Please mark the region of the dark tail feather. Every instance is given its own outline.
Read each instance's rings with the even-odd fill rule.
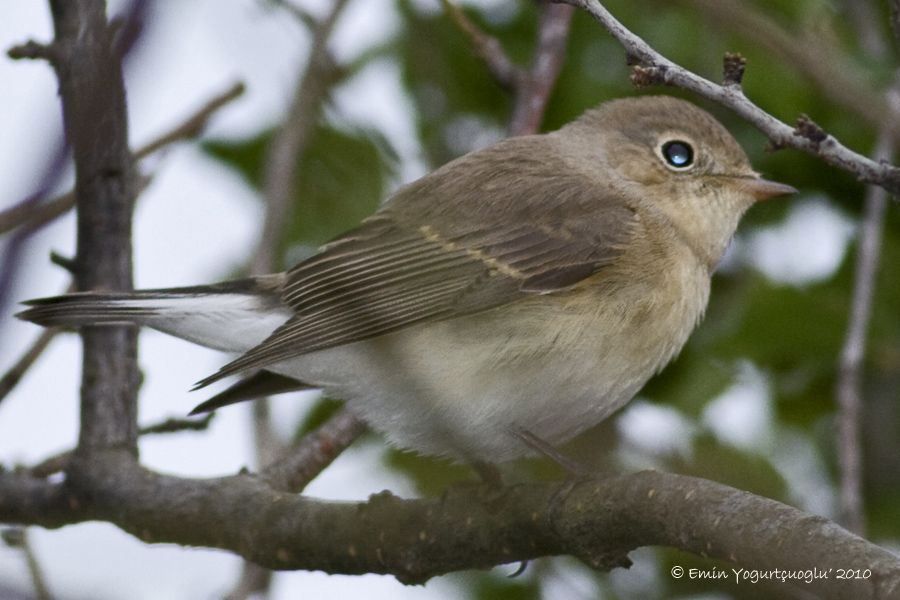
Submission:
[[[23,303],[31,308],[16,314],[18,318],[46,326],[113,325],[135,323],[175,308],[171,302],[189,298],[200,298],[213,295],[227,295],[258,296],[266,302],[278,303],[279,293],[284,274],[275,274],[234,280],[213,284],[174,288],[165,288],[119,292],[102,292],[92,291],[71,293],[59,296],[35,299]]]
[[[283,376],[267,371],[260,371],[252,375],[240,380],[233,385],[194,408],[188,415],[194,415],[212,411],[225,406],[264,396],[316,388],[292,378]]]
[[[155,310],[147,307],[145,297],[139,292],[132,293],[126,292],[116,293],[79,292],[60,296],[36,299],[25,302],[31,308],[16,314],[18,318],[48,327],[52,326],[111,325],[129,324],[134,323],[142,318],[156,314]]]

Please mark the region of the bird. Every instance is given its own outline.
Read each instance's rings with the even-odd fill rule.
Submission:
[[[132,324],[149,327],[201,345],[239,355],[196,385],[195,389],[234,375],[245,377],[193,411],[209,411],[263,393],[315,387],[345,402],[348,408],[395,446],[421,454],[476,464],[499,464],[560,445],[610,416],[634,397],[646,383],[678,354],[706,311],[712,276],[746,210],[758,201],[795,192],[794,187],[762,178],[731,134],[711,114],[687,101],[667,96],[642,96],[606,101],[553,132],[508,138],[460,157],[396,191],[375,213],[285,272],[191,287],[129,291],[86,291],[29,301],[18,317],[41,325],[76,327]]]

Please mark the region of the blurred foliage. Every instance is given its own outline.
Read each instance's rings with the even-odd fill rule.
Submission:
[[[810,284],[776,282],[744,263],[716,276],[708,316],[679,358],[641,392],[651,402],[672,407],[698,427],[687,455],[656,455],[647,462],[675,471],[705,477],[778,499],[803,502],[803,493],[779,466],[783,448],[737,448],[719,439],[702,420],[708,405],[737,382],[738,365],[749,362],[766,377],[773,410],[773,441],[784,431],[799,432],[816,449],[831,478],[823,484],[835,495],[835,374],[849,314],[856,244],[851,243],[834,274]],[[415,110],[414,121],[424,160],[434,167],[505,132],[512,104],[509,95],[493,81],[464,36],[440,10],[438,0],[396,0],[400,22],[392,41],[361,57],[395,60]],[[605,4],[622,22],[671,59],[708,78],[719,80],[723,53],[740,51],[748,60],[743,89],[754,101],[789,124],[804,112],[846,144],[866,154],[873,148],[876,133],[865,127],[860,118],[837,107],[798,67],[767,49],[756,31],[733,31],[703,14],[690,2],[608,0]],[[830,205],[852,219],[860,219],[864,189],[850,176],[798,151],[767,152],[765,137],[729,111],[669,87],[635,91],[630,87],[624,52],[589,15],[578,13],[573,20],[568,56],[546,113],[544,127],[552,130],[605,99],[640,93],[671,94],[692,99],[718,116],[746,148],[755,166],[768,177],[795,185],[802,195]],[[900,216],[895,203],[889,207],[866,360],[866,496],[871,540],[900,543],[900,287]],[[285,247],[318,245],[373,212],[391,183],[392,161],[379,134],[340,122],[331,114],[320,122],[309,150],[300,158],[296,210],[287,226]],[[851,19],[842,11],[848,2],[817,0],[757,0],[744,3],[799,38],[806,34],[833,45],[863,80],[880,86],[897,66],[896,41],[889,42],[893,53],[888,63],[872,60],[858,47]],[[534,1],[465,3],[465,11],[476,24],[500,40],[512,58],[523,66],[531,63],[538,11]],[[729,598],[781,598],[779,589],[668,577],[671,565],[711,570],[717,563],[674,551],[661,551],[656,598],[691,597],[708,592]],[[438,494],[446,486],[474,477],[469,469],[386,449],[385,464],[406,474],[422,494]],[[240,143],[207,143],[207,151],[241,173],[258,188],[271,132]],[[459,579],[461,592],[472,598],[540,598],[542,592],[535,579],[509,580],[496,570]],[[592,455],[614,456],[621,442],[616,426],[605,423],[573,445]],[[742,233],[779,224],[791,210],[792,200],[779,200],[753,208],[743,223]],[[595,593],[607,598],[638,598],[608,575],[598,574]],[[324,403],[298,428],[304,432],[333,412],[333,403]],[[873,3],[885,37],[888,33],[886,0]],[[554,470],[527,464],[518,467],[531,475],[546,476]],[[812,248],[825,240],[804,239]]]
[[[386,194],[388,181],[393,173],[392,154],[385,150],[387,144],[382,136],[377,132],[360,128],[345,130],[322,124],[314,130],[307,152],[300,157],[295,184],[296,207],[285,226],[284,238],[287,245],[299,245],[317,247],[357,223],[376,210]],[[204,147],[209,154],[231,166],[244,176],[249,183],[260,190],[263,185],[266,152],[273,136],[273,131],[266,131],[251,139],[237,142],[206,142]]]

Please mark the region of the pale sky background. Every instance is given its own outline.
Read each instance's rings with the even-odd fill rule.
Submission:
[[[281,120],[307,52],[306,33],[281,11],[264,9],[254,0],[180,0],[177,4],[161,2],[129,63],[127,81],[132,143],[134,147],[175,124],[210,97],[240,79],[249,86],[245,96],[218,113],[207,136],[240,138]],[[175,286],[216,281],[247,259],[258,231],[262,204],[240,178],[184,142],[145,162],[143,171],[155,173],[152,186],[141,196],[135,216],[135,278],[137,287]],[[240,560],[224,552],[144,544],[106,524],[82,524],[53,531],[29,530],[52,591],[62,598],[194,599],[219,597],[233,586]],[[0,0],[0,179],[0,210],[18,202],[35,189],[35,172],[55,143],[60,123],[55,77],[46,62],[8,60],[4,50],[27,39],[50,40],[52,27],[45,1]],[[14,392],[0,406],[0,465],[30,464],[74,445],[77,435],[80,346],[76,335],[57,336],[56,340]],[[847,220],[823,203],[810,198],[797,201],[786,223],[740,237],[726,263],[749,262],[775,280],[801,285],[830,275],[841,259],[853,229]],[[798,502],[823,515],[834,508],[807,437],[790,432],[773,432],[766,377],[751,365],[742,365],[737,384],[708,406],[703,423],[725,442],[770,453],[775,444],[792,443],[798,451],[779,468],[796,480]],[[208,433],[149,437],[141,441],[142,461],[151,468],[193,477],[233,473],[251,461],[249,407],[220,411]],[[140,406],[141,424],[184,414],[202,398],[187,392],[192,383],[221,366],[225,356],[148,330],[141,335],[140,355],[145,377]],[[336,115],[383,130],[402,157],[398,184],[423,174],[408,101],[400,86],[398,68],[383,62],[372,65],[338,90]],[[300,572],[276,574],[273,598],[333,599],[355,597],[403,599],[454,598],[453,578],[435,579],[423,587],[404,587],[388,576],[345,577]],[[362,444],[350,450],[307,489],[310,495],[339,499],[360,499],[386,488],[400,495],[412,495],[409,483],[380,467],[378,444]],[[68,277],[46,260],[51,248],[71,256],[74,245],[74,218],[70,215],[41,231],[29,244],[13,301],[59,293]],[[694,427],[677,411],[637,400],[621,417],[619,426],[636,449],[686,451]],[[349,58],[389,35],[398,24],[391,0],[351,0],[331,43],[339,59]],[[38,333],[37,327],[0,314],[0,372],[4,372]],[[565,565],[544,583],[547,597],[590,598],[597,592],[582,567]],[[27,590],[30,584],[21,554],[0,544],[0,580]],[[653,579],[651,551],[641,551],[632,570],[614,574],[615,583],[629,589]],[[276,421],[292,424],[309,403],[290,396],[275,400]],[[300,2],[321,14],[326,0]],[[419,4],[438,10],[438,0],[419,0]]]

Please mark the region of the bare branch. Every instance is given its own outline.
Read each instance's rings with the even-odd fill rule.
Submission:
[[[881,32],[881,24],[878,11],[871,0],[842,0],[841,4],[844,11],[849,17],[857,34],[857,39],[862,50],[870,56],[882,59],[888,55],[890,45]]]
[[[60,331],[57,329],[49,328],[43,330],[36,340],[32,344],[4,375],[0,379],[0,402],[2,402],[6,397],[15,387],[28,370],[40,356],[55,336]]]
[[[658,53],[642,39],[627,29],[604,8],[598,0],[561,0],[566,3],[582,8],[590,14],[616,38],[625,49],[627,54],[645,70],[650,70],[654,76],[653,81],[689,90],[729,108],[756,127],[768,137],[775,148],[791,147],[802,150],[816,156],[831,165],[852,173],[861,181],[882,186],[891,194],[900,195],[900,169],[889,164],[877,162],[846,147],[830,134],[823,141],[815,142],[769,114],[747,99],[742,92],[734,86],[720,86],[681,67]]]
[[[245,88],[243,82],[237,82],[223,92],[213,97],[196,111],[174,127],[134,151],[135,159],[141,159],[175,142],[196,137],[201,134],[211,116],[223,106],[242,95]],[[75,205],[75,191],[70,191],[46,202],[36,203],[28,199],[0,213],[0,235],[14,228],[27,224],[34,226],[43,225],[64,214]]]
[[[30,542],[28,531],[26,528],[15,528],[2,531],[2,536],[4,540],[9,546],[17,548],[23,553],[29,573],[31,577],[34,594],[36,600],[51,600],[51,596],[44,572]]]
[[[900,590],[900,558],[824,519],[762,497],[697,478],[653,472],[568,483],[523,484],[508,488],[486,500],[483,487],[457,486],[438,498],[404,500],[384,491],[365,502],[329,502],[271,490],[265,482],[250,474],[214,479],[195,480],[159,475],[141,468],[126,453],[109,451],[98,454],[78,489],[31,478],[21,473],[0,473],[0,521],[56,527],[86,520],[107,520],[147,542],[224,548],[269,568],[321,570],[334,574],[387,573],[406,583],[421,583],[436,575],[462,569],[481,568],[548,555],[570,554],[601,570],[627,563],[626,552],[643,545],[673,546],[702,556],[722,559],[745,568],[796,572],[813,569],[821,575],[809,582],[787,581],[813,596],[863,599],[896,597]],[[870,574],[869,578],[836,580],[835,569],[859,569]]]
[[[289,212],[295,186],[298,157],[309,142],[321,104],[329,89],[331,80],[336,70],[327,47],[327,42],[338,18],[348,0],[335,0],[331,11],[314,30],[309,60],[305,72],[299,81],[284,125],[270,144],[267,155],[263,189],[267,202],[267,209],[262,231],[251,265],[251,271],[254,275],[273,271],[277,262],[274,253],[281,239],[281,232]]]
[[[858,245],[854,275],[853,294],[848,326],[840,357],[836,386],[838,409],[837,451],[840,477],[839,495],[840,509],[840,522],[857,534],[863,535],[865,528],[865,517],[863,495],[863,464],[861,435],[862,411],[862,364],[865,352],[867,333],[875,290],[876,273],[879,262],[887,199],[885,189],[870,185],[866,191],[864,218],[860,224]],[[845,9],[850,12],[860,47],[874,59],[883,60],[887,57],[888,45],[879,32],[879,22],[875,16],[874,8],[869,0],[845,2]],[[888,128],[882,128],[873,156],[876,160],[893,161],[895,141],[889,134]],[[896,111],[900,110],[900,83],[896,83],[885,95],[886,103]]]
[[[486,65],[491,75],[502,88],[512,91],[517,87],[525,74],[507,55],[500,42],[480,29],[453,0],[441,0],[446,13],[450,16],[455,25],[468,37],[476,53]]]
[[[130,289],[132,285],[131,264],[131,214],[136,191],[137,176],[128,144],[127,112],[121,66],[106,19],[104,3],[93,0],[51,0],[57,58],[53,63],[58,78],[66,135],[72,148],[76,178],[75,190],[78,201],[77,282],[79,289]],[[136,331],[134,327],[84,328],[81,333],[84,346],[81,398],[81,424],[79,448],[86,454],[98,448],[123,447],[137,453],[136,394],[138,381]]]
[[[546,106],[556,82],[564,61],[567,41],[574,9],[570,6],[554,4],[546,1],[542,3],[537,46],[531,68],[523,76],[515,94],[515,103],[509,130],[511,136],[537,133],[541,124]]]
[[[141,159],[174,142],[196,138],[202,133],[211,117],[221,108],[241,96],[245,90],[244,82],[234,82],[230,87],[206,101],[201,107],[172,129],[166,132],[134,151],[135,159]]]
[[[838,458],[841,476],[840,489],[841,522],[850,530],[862,536],[865,527],[862,494],[862,461],[860,419],[862,409],[861,386],[861,370],[874,292],[876,270],[879,263],[881,240],[887,201],[886,190],[877,186],[869,186],[866,193],[864,218],[860,228],[859,245],[857,252],[850,320],[840,358],[837,384],[838,412]],[[889,159],[892,154],[888,150],[890,143],[883,136],[875,155]]]
[[[514,103],[508,134],[513,136],[537,133],[541,124],[546,106],[556,82],[565,57],[565,50],[574,8],[545,0],[541,2],[541,11],[536,48],[530,69],[523,69],[512,62],[497,39],[479,29],[452,0],[442,0],[445,9],[459,29],[469,38],[475,50],[497,82],[512,94]]]
[[[53,46],[40,43],[30,40],[23,44],[14,46],[8,49],[7,54],[10,58],[15,60],[28,59],[42,59],[46,60],[52,64],[57,58],[57,54]]]
[[[859,118],[862,122],[879,131],[889,130],[896,140],[900,142],[900,127],[895,127],[894,123],[900,122],[900,114],[884,101],[883,94],[863,75],[864,71],[848,62],[846,54],[829,42],[826,37],[813,33],[795,32],[787,30],[759,9],[755,4],[738,0],[681,0],[706,18],[710,19],[719,27],[745,37],[756,45],[767,49],[787,64],[793,66],[798,74],[811,80],[816,86],[831,102]],[[866,0],[852,0],[852,4],[859,10],[866,4]]]
[[[169,418],[154,424],[142,427],[139,431],[139,436],[162,434],[177,433],[187,431],[204,431],[208,428],[215,414],[210,412],[202,418],[196,419]],[[46,477],[64,471],[72,458],[74,451],[68,450],[45,459],[36,465],[26,470],[32,477]]]
[[[275,490],[294,493],[299,493],[366,430],[366,426],[346,409],[335,414],[315,431],[307,435],[295,446],[286,450],[282,456],[267,466],[259,475]]]
[[[871,186],[866,191],[864,217],[860,227],[859,244],[857,252],[850,319],[840,357],[836,394],[839,408],[838,423],[838,457],[841,475],[840,488],[841,521],[852,531],[862,534],[865,526],[862,493],[862,461],[860,419],[862,408],[862,381],[861,372],[875,287],[875,278],[880,256],[881,242],[888,196],[883,188]],[[893,156],[891,141],[885,136],[880,137],[875,153],[875,157],[891,160]]]

